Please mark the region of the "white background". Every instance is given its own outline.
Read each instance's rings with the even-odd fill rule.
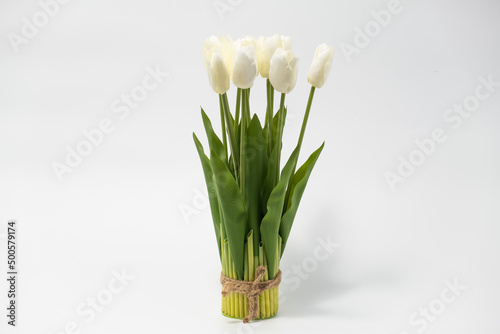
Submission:
[[[80,333],[156,333],[165,332],[252,333],[406,333],[499,333],[500,173],[500,86],[456,128],[442,118],[450,107],[474,95],[480,76],[500,82],[500,2],[495,0],[463,1],[400,0],[399,13],[369,43],[347,58],[341,45],[355,45],[356,32],[374,20],[371,12],[386,9],[389,1],[231,1],[230,9],[219,16],[212,1],[70,1],[16,52],[9,41],[9,33],[21,34],[24,16],[31,21],[41,6],[35,0],[0,2],[0,220],[2,272],[5,267],[5,234],[7,219],[17,219],[19,227],[19,319],[15,330],[6,325],[6,280],[0,281],[1,333],[61,333],[74,322]],[[205,191],[202,170],[191,137],[193,130],[205,141],[198,107],[203,106],[218,129],[218,98],[209,87],[201,55],[202,40],[210,35],[256,35],[289,34],[301,63],[297,87],[287,99],[290,114],[284,136],[285,154],[289,154],[297,138],[309,88],[305,78],[316,46],[323,41],[335,47],[336,54],[330,79],[316,94],[302,152],[309,153],[325,140],[326,144],[306,190],[281,266],[287,277],[282,284],[283,298],[277,318],[245,326],[220,314],[220,267],[209,209],[196,193]],[[51,164],[65,161],[68,146],[74,149],[85,138],[81,131],[94,129],[107,117],[115,127],[81,163],[59,181]],[[400,156],[407,160],[418,148],[414,141],[429,138],[434,128],[442,128],[447,139],[392,191],[383,174],[397,172]],[[171,74],[124,119],[112,111],[112,103],[141,83],[150,66]],[[76,312],[80,304],[101,294],[113,280],[113,270],[126,272],[134,278],[90,321]],[[259,77],[252,91],[251,111],[264,115],[265,86]],[[324,262],[313,258],[320,238],[329,238],[340,245]],[[451,304],[439,302],[446,280],[467,286]],[[418,314],[431,306],[440,313],[428,321]],[[301,278],[291,270],[304,267],[304,263],[317,265]],[[197,211],[187,217],[180,212],[188,207]],[[235,89],[229,92],[232,107]]]

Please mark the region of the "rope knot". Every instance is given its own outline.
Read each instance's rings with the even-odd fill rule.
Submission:
[[[258,296],[265,291],[278,286],[281,281],[281,269],[273,279],[261,282],[261,280],[264,276],[267,270],[264,266],[259,266],[256,270],[256,276],[254,281],[247,281],[232,279],[226,276],[222,272],[220,280],[222,285],[222,296],[225,297],[233,292],[242,294],[248,297],[249,301],[249,313],[243,320],[244,323],[248,323],[251,319],[257,318],[259,310]]]

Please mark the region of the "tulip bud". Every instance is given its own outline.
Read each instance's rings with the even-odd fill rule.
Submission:
[[[219,94],[223,94],[228,91],[230,86],[229,73],[227,61],[229,55],[232,41],[228,38],[212,36],[203,41],[203,51],[204,61],[207,72],[210,85],[215,92]]]
[[[280,36],[276,34],[270,37],[260,37],[258,42],[259,56],[259,67],[260,75],[264,78],[269,78],[270,61],[275,52],[277,48],[281,48],[285,50],[291,50],[291,41],[290,37],[286,36]]]
[[[236,87],[244,89],[252,87],[255,79],[258,74],[258,65],[257,42],[255,38],[251,37],[245,37],[244,39],[240,39],[235,42],[232,54],[229,59],[230,64],[229,66],[231,78]]]
[[[282,93],[287,93],[291,92],[294,88],[296,83],[298,71],[298,67],[299,59],[293,55],[291,51],[278,48],[275,52],[270,61],[269,79],[274,88],[278,91]]]
[[[307,81],[313,86],[317,88],[321,88],[326,81],[329,75],[331,68],[333,57],[334,52],[333,48],[324,43],[319,45],[316,49],[313,61],[309,70]]]
[[[207,72],[210,84],[212,88],[215,92],[219,94],[223,94],[229,90],[230,86],[229,73],[224,59],[221,54],[212,49],[209,53],[207,63]]]

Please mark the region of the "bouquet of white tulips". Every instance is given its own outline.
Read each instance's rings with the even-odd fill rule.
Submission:
[[[325,44],[318,45],[307,77],[311,88],[298,141],[294,150],[281,169],[282,136],[287,112],[285,101],[286,95],[294,89],[297,78],[299,59],[291,52],[291,41],[289,37],[276,35],[271,37],[245,37],[234,42],[229,38],[211,36],[203,42],[203,55],[210,85],[219,96],[221,135],[216,134],[209,118],[202,108],[201,112],[209,147],[207,156],[198,138],[193,134],[194,141],[201,161],[207,186],[212,216],[224,277],[234,283],[238,281],[249,282],[257,281],[262,276],[261,283],[275,279],[280,275],[279,264],[287,243],[300,201],[313,168],[323,148],[324,142],[297,170],[297,163],[315,90],[323,86],[329,74],[333,58],[333,49]],[[254,309],[249,301],[250,294],[233,292],[222,297],[222,313],[229,317],[241,319],[249,316],[250,309]],[[263,125],[258,116],[250,113],[250,90],[259,73],[267,82],[267,106]],[[263,319],[275,316],[278,309],[278,287],[274,286],[253,297],[258,302],[256,314],[252,318]],[[237,88],[235,110],[231,112],[226,92],[230,89],[230,80]],[[274,90],[280,93],[279,109],[275,112]],[[261,265],[265,268],[261,276],[256,271]]]

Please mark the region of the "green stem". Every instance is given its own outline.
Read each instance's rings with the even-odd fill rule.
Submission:
[[[279,272],[280,260],[282,244],[282,240],[280,236],[278,234],[278,245],[276,257],[276,264],[275,273],[277,273]],[[279,305],[279,287],[276,287],[274,290],[274,297],[275,295],[274,304],[274,313],[276,313],[278,309]]]
[[[224,221],[223,223],[222,209],[219,204],[219,214],[221,218],[220,231],[220,239],[221,249],[222,251],[222,246],[225,239],[226,241],[226,231]]]
[[[239,163],[238,159],[239,155],[239,150],[237,144],[233,126],[233,123],[230,121],[231,117],[227,100],[227,94],[225,93],[220,95],[222,100],[223,108],[226,122],[229,134],[229,140],[233,158],[234,169],[235,173],[235,178],[238,179],[238,171]]]
[[[264,317],[266,318],[270,317],[271,313],[270,304],[271,306],[270,290],[267,290],[263,292],[263,293],[265,308],[265,312]],[[266,253],[265,248],[264,246],[264,251],[265,255],[263,258],[263,265],[266,269],[266,271],[263,278],[263,282],[269,280],[269,268],[267,262],[267,251]]]
[[[244,245],[244,281],[253,281],[255,278],[255,272],[256,268],[262,265],[268,269],[261,281],[265,281],[274,277],[268,267],[266,252],[264,245],[261,241],[257,248],[257,252],[254,252],[253,237],[252,229],[247,235]],[[248,299],[245,295],[236,292],[222,298],[222,312],[227,316],[240,319],[248,315]],[[279,287],[274,288],[266,291],[259,295],[259,307],[260,311],[258,315],[257,319],[264,319],[276,315],[279,307]],[[231,256],[227,240],[223,242],[223,274],[231,278],[236,279],[237,277],[232,256]],[[280,253],[281,242],[278,236],[278,248],[275,255]],[[275,267],[279,269],[279,264]]]
[[[298,154],[300,154],[300,151],[307,124],[312,103],[315,91],[315,87],[311,85],[311,88],[306,109],[304,116],[302,125],[301,130],[297,144]],[[285,211],[287,209],[289,200],[291,193],[291,188],[293,177],[295,173],[297,162],[295,162],[292,173],[288,185],[284,203],[285,207]]]
[[[280,175],[280,165],[281,149],[283,130],[283,126],[284,106],[286,93],[282,93],[281,95],[279,115],[278,126],[278,131],[276,141],[276,148],[278,151],[276,157],[276,167],[275,178],[273,186],[273,188],[276,186],[279,181]]]
[[[307,105],[303,121],[299,138],[297,146],[300,153],[300,150],[302,143],[309,116],[310,111],[315,91],[315,87],[311,86],[310,94],[309,96]]]
[[[240,108],[241,102],[240,104],[241,98],[241,88],[238,88],[237,91],[237,95],[235,113],[234,125],[236,137],[237,139],[239,135],[239,122],[240,112]]]
[[[248,251],[248,247],[244,247],[244,280],[247,281],[249,280],[249,270]],[[244,308],[243,312],[243,316],[247,316],[248,314],[248,300],[247,296],[243,296],[243,308]]]
[[[246,121],[247,127],[249,123],[250,124],[251,117],[250,116],[250,107],[249,103],[250,93],[250,88],[244,90],[246,91],[245,99],[243,99],[243,103],[245,104],[245,109],[242,110],[246,111],[242,114],[244,114],[246,118]]]
[[[270,119],[272,123],[272,119],[274,112],[274,92],[275,92],[274,88],[270,82],[269,80],[270,89],[271,105],[270,103],[271,107],[271,119]]]
[[[224,240],[224,264],[223,268],[224,274],[228,277],[232,277],[232,274],[230,268],[230,257],[228,244],[227,240]],[[222,298],[225,298],[226,314],[234,314],[234,310],[232,306],[232,295],[230,295]]]
[[[232,293],[229,295],[232,300],[231,303],[231,309],[232,313],[235,317],[239,318],[239,310],[238,295],[240,295],[236,293]],[[234,261],[231,255],[230,250],[229,252],[228,259],[230,268],[229,273],[229,277],[237,280],[237,276],[234,264]]]
[[[260,318],[265,318],[266,310],[265,297],[264,293],[259,295],[259,304]],[[259,266],[264,266],[264,256],[265,258],[264,250],[262,242],[259,246]],[[262,281],[265,279],[263,278],[260,280]]]
[[[224,251],[224,246],[222,241],[221,246],[221,252],[222,266],[222,270],[224,275],[227,275],[226,264],[226,257]],[[223,297],[222,300],[222,312],[225,314],[227,314],[226,306],[227,304],[227,298]]]
[[[240,190],[242,195],[245,196],[245,140],[247,123],[247,119],[246,114],[248,105],[247,104],[248,92],[245,88],[243,91],[242,112],[241,127],[240,132],[241,136],[240,141],[240,149],[241,147],[240,154]]]
[[[273,137],[273,128],[272,124],[273,124],[274,102],[274,89],[268,78],[266,82],[267,84],[267,103],[266,118],[265,122],[267,125],[267,147],[268,155],[270,155],[272,151]]]
[[[224,110],[223,112],[224,106],[223,108],[223,103],[221,95],[219,95],[220,113],[221,121],[222,135],[223,139],[223,143],[225,150],[227,160],[228,158],[228,154],[227,139],[224,116]]]
[[[270,83],[268,78],[266,81],[266,109],[265,122],[264,126],[267,127],[268,125],[268,119],[270,103]]]
[[[248,257],[249,269],[249,274],[248,276],[250,281],[253,281],[255,278],[255,271],[256,265],[254,256],[253,232],[253,230],[251,230],[248,235],[247,238]]]

